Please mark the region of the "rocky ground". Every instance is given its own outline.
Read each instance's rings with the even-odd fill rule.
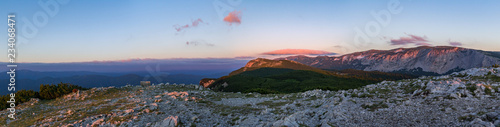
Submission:
[[[0,118],[0,126],[136,126],[140,127],[149,126],[260,126],[380,126],[500,126],[500,68],[475,68],[445,76],[431,77],[421,77],[417,79],[394,81],[386,81],[356,89],[340,91],[330,91],[314,90],[301,93],[285,94],[229,93],[215,92],[196,85],[172,84],[160,84],[147,87],[135,86],[95,88],[75,93],[53,100],[42,100],[34,99],[17,107],[17,120],[11,120],[4,117]],[[0,111],[1,116],[7,116],[8,111]]]

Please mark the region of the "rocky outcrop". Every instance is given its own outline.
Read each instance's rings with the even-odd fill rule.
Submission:
[[[358,52],[335,57],[321,56],[315,57],[299,56],[295,56],[283,58],[278,58],[278,60],[290,60],[314,67],[325,69],[355,69],[369,71],[382,71],[386,72],[401,71],[416,71],[420,70],[424,72],[432,72],[438,74],[443,74],[455,71],[459,71],[465,69],[490,66],[496,64],[500,64],[500,53],[496,52],[491,52],[457,47],[437,46],[438,47],[420,46],[422,47],[410,48],[401,48],[389,50],[371,50],[362,52]]]
[[[208,88],[211,84],[215,82],[217,79],[211,78],[205,78],[201,80],[200,81],[199,85],[205,87],[203,88]]]
[[[162,121],[158,122],[153,126],[156,127],[176,127],[178,126],[180,121],[179,122],[179,117],[177,116],[170,116],[166,118]]]

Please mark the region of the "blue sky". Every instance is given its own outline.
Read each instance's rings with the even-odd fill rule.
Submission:
[[[124,0],[90,1],[72,0],[67,3],[57,3],[59,10],[52,18],[35,0],[0,1],[0,20],[5,21],[8,13],[16,13],[17,29],[18,38],[18,62],[69,62],[134,59],[139,58],[228,58],[246,56],[258,56],[265,52],[282,49],[306,49],[319,50],[343,54],[371,49],[389,49],[401,47],[413,47],[423,43],[433,45],[450,45],[450,42],[457,42],[463,47],[494,51],[500,51],[500,36],[496,35],[500,32],[500,1],[490,0],[481,1],[443,0],[438,1],[428,0],[398,0],[401,12],[397,14],[390,14],[391,18],[386,26],[381,26],[374,36],[369,36],[369,43],[355,43],[356,27],[365,32],[365,26],[371,22],[379,23],[371,13],[388,10],[388,4],[395,1],[387,0],[370,1],[336,0],[313,1],[297,0],[276,0],[272,1],[260,0],[184,0],[174,1],[144,0]],[[38,33],[29,35],[23,27],[29,26],[25,21],[33,22],[33,16],[42,13],[48,15],[48,21],[44,25],[36,26]],[[239,12],[241,23],[230,23],[223,20],[232,11]],[[6,22],[0,30],[0,40],[7,40],[7,27]],[[226,6],[228,10],[219,14],[214,4]],[[178,32],[174,26],[190,25]],[[196,27],[191,24],[198,19],[202,21]],[[6,52],[7,45],[3,44],[0,52]],[[51,2],[56,0],[40,0],[44,2]],[[414,37],[422,37],[424,41]],[[396,44],[392,42],[404,42]],[[5,62],[7,58],[0,61]]]

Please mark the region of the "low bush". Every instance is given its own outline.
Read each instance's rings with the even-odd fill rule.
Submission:
[[[31,90],[20,90],[15,93],[14,94],[15,103],[13,104],[17,105],[22,103],[27,102],[32,98],[40,98],[38,99],[48,100],[63,96],[64,95],[68,94],[76,90],[85,90],[88,88],[84,88],[79,86],[66,83],[60,83],[56,85],[48,85],[50,84],[44,85],[40,85],[40,92],[38,92]],[[11,99],[10,95],[6,95],[0,96],[0,110],[2,110],[6,109],[10,107],[10,103],[6,103]]]

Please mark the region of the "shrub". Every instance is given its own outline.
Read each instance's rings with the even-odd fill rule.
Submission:
[[[70,93],[76,91],[81,90],[85,90],[88,88],[84,88],[79,86],[66,83],[59,83],[61,84],[53,85],[40,85],[40,92],[38,92],[31,90],[21,90],[16,92],[14,97],[16,101],[15,104],[17,105],[22,103],[27,102],[32,98],[37,98],[49,100],[47,99],[53,99]],[[0,96],[0,110],[3,110],[8,108],[10,104],[6,102],[10,99],[10,95],[2,95],[4,96]]]
[[[46,99],[46,100],[50,99],[54,99],[61,96],[71,93],[74,89],[81,90],[85,90],[85,88],[67,83],[60,83],[56,85],[48,85],[50,84],[44,85],[40,85],[40,90],[39,94],[41,99]]]
[[[14,98],[16,102],[14,103],[17,105],[26,102],[30,100],[30,98],[39,98],[39,93],[32,90],[20,90],[15,93],[14,92],[15,96]],[[10,98],[10,94],[8,95],[6,95],[0,96],[0,110],[7,109],[9,106],[10,108],[10,103],[6,103],[12,98]]]
[[[250,89],[243,92],[245,93],[249,93],[254,92],[262,94],[269,94],[278,93],[278,92],[271,90],[263,88],[252,88],[254,89]]]
[[[311,90],[318,89],[334,91],[339,90],[343,90],[347,89],[358,88],[370,84],[377,82],[370,80],[355,77],[331,75],[327,75],[311,71],[283,69],[277,68],[262,68],[256,70],[244,72],[236,75],[231,76],[227,78],[217,80],[211,88],[216,91],[233,92],[256,92],[264,94],[273,93],[291,93]],[[223,83],[230,84],[226,87],[223,87]]]
[[[382,102],[378,102],[380,103],[368,105],[366,104],[361,105],[361,107],[366,109],[370,111],[374,111],[381,108],[388,108],[388,105]]]
[[[466,88],[468,90],[473,93],[475,93],[473,92],[477,89],[475,85],[472,84],[468,84]]]
[[[457,77],[467,77],[469,75],[467,73],[461,74],[463,73],[459,73],[459,74],[455,76]]]
[[[492,95],[492,92],[490,88],[485,88],[485,91],[484,89],[485,94],[490,95]]]
[[[470,121],[475,120],[473,119],[477,116],[471,115],[464,115],[466,116],[462,116],[458,117],[459,121]]]
[[[500,66],[500,65],[496,64],[492,65],[493,68],[499,68]]]

